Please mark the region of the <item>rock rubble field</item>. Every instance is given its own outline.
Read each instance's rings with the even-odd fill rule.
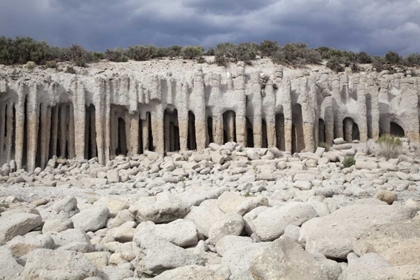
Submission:
[[[286,153],[276,149],[244,148],[232,141],[222,146],[212,143],[202,152],[169,153],[163,158],[153,151],[130,157],[118,156],[105,166],[99,165],[95,159],[81,161],[52,158],[44,170],[38,168],[32,173],[17,169],[13,161],[0,167],[0,279],[155,279],[159,280],[180,279],[202,280],[293,279],[335,279],[346,280],[369,279],[420,279],[420,159],[417,146],[403,138],[403,149],[398,158],[388,159],[375,156],[375,142],[346,144],[343,139],[335,139],[331,149],[318,148],[315,153]],[[346,156],[354,156],[355,165],[346,168],[343,163]]]

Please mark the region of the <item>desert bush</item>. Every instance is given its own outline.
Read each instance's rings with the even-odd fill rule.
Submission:
[[[265,56],[269,57],[273,55],[276,51],[278,51],[280,47],[279,46],[277,42],[268,40],[264,40],[258,47],[258,52],[259,52],[261,56]]]
[[[280,64],[285,64],[294,66],[298,67],[307,64],[320,64],[322,61],[322,56],[317,50],[313,49],[308,49],[306,43],[288,43],[279,49],[279,50],[272,54],[272,59],[273,63]]]
[[[128,57],[126,55],[124,50],[118,47],[113,50],[109,49],[108,49],[105,51],[104,58],[110,61],[115,62],[126,62],[128,61]]]
[[[214,56],[216,54],[216,50],[212,47],[211,47],[203,54],[209,56]]]
[[[223,54],[217,53],[215,57],[215,63],[219,66],[227,66],[228,60]]]
[[[204,49],[203,47],[193,46],[188,46],[182,48],[181,54],[184,59],[193,59],[197,57],[202,55],[204,53]]]
[[[242,43],[237,45],[230,43],[223,43],[218,45],[217,46],[215,51],[216,59],[216,63],[219,65],[225,65],[229,61],[235,62],[242,61],[249,63],[251,61],[256,59],[257,50],[259,46],[253,43]]]
[[[46,68],[57,68],[57,62],[54,60],[50,61],[47,61],[45,65]]]
[[[326,66],[335,72],[344,72],[345,69],[344,68],[341,64],[338,58],[332,58],[327,62]]]
[[[157,53],[157,49],[155,46],[147,45],[137,45],[135,46],[130,46],[125,52],[128,58],[138,61],[146,61],[156,57]]]
[[[401,152],[402,142],[400,138],[393,135],[390,135],[386,134],[388,135],[383,135],[377,139],[379,140],[375,141],[377,142],[378,146],[377,156],[382,156],[386,158],[386,159],[395,158],[399,156]]]
[[[91,52],[87,51],[82,47],[74,44],[68,48],[66,48],[62,49],[63,55],[66,61],[70,61],[71,62],[77,66],[81,67],[85,67],[87,63],[95,62],[96,60],[94,56]]]
[[[361,64],[368,64],[373,62],[373,61],[372,57],[365,52],[359,52],[356,56],[357,62]]]
[[[98,52],[94,52],[93,54],[95,58],[95,59],[99,61],[100,60],[105,59],[105,57],[104,53]]]
[[[197,63],[201,64],[206,63],[206,59],[201,56],[197,59]]]
[[[72,74],[76,74],[76,70],[71,66],[67,66],[65,72],[66,73]]]
[[[356,161],[354,157],[352,156],[348,156],[344,158],[343,162],[343,166],[344,168],[348,168],[356,164]]]
[[[402,58],[398,55],[398,53],[392,51],[388,51],[386,55],[385,54],[385,59],[387,63],[396,64],[402,62]]]
[[[418,53],[414,54],[409,54],[405,59],[406,64],[409,66],[420,66],[420,54]]]

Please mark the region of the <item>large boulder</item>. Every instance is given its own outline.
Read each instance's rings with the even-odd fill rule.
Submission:
[[[74,251],[38,249],[28,254],[26,264],[22,274],[22,279],[59,280],[71,279],[80,280],[90,277],[96,276],[98,272],[94,264],[87,259],[82,253],[74,252]]]
[[[183,247],[195,246],[198,242],[197,231],[195,225],[192,221],[188,220],[177,220],[167,224],[159,224],[157,225],[150,221],[141,223],[138,227],[137,235],[152,235],[160,237],[178,246]]]
[[[4,245],[8,241],[19,235],[24,235],[29,232],[42,225],[42,220],[40,216],[35,214],[22,213],[18,213],[13,215],[4,217],[0,217],[0,245]]]
[[[246,197],[233,192],[224,192],[217,200],[217,204],[222,211],[226,213],[233,213],[237,214],[244,215],[255,208],[261,206],[268,206],[269,203],[267,198],[262,196],[254,197]]]
[[[208,243],[212,244],[216,244],[219,240],[225,236],[230,235],[239,236],[242,232],[244,225],[244,221],[241,215],[232,213],[226,215],[220,220],[214,224],[212,226],[209,231],[209,236]]]
[[[95,231],[102,228],[106,226],[107,221],[109,213],[108,207],[102,206],[93,206],[95,207],[88,208],[73,216],[71,219],[75,228],[81,229],[86,232],[91,231]]]
[[[337,279],[341,272],[341,268],[339,264],[324,257],[316,259],[314,256],[306,252],[298,243],[287,237],[282,236],[265,249],[256,253],[253,258],[250,268],[251,273],[254,279],[274,280],[281,279],[299,280],[297,279],[308,280],[312,279],[315,280],[330,280]]]
[[[350,206],[344,207],[326,216],[312,219],[303,224],[301,228],[299,241],[304,244],[307,251],[313,253],[320,253],[331,258],[345,259],[348,253],[352,251],[352,243],[353,239],[360,235],[366,229],[374,225],[398,222],[410,219],[416,214],[416,210],[408,207],[392,205],[393,206],[383,205],[356,204]]]
[[[138,221],[142,222],[147,221],[151,221],[155,223],[164,223],[173,221],[177,219],[183,218],[189,211],[189,205],[179,198],[169,192],[163,192],[151,197],[142,197],[133,205],[129,209],[131,213],[135,216]]]
[[[281,206],[267,207],[259,207],[253,210],[244,216],[245,224],[245,228],[249,234],[255,234],[263,241],[271,241],[277,239],[284,233],[284,229],[289,225],[294,225],[298,226],[311,219],[318,216],[316,211],[309,203],[291,202]]]
[[[191,207],[191,211],[185,218],[185,219],[193,221],[199,233],[204,235],[208,238],[210,229],[214,224],[223,219],[226,214],[222,211],[220,209],[217,204],[217,200],[212,199],[210,200],[206,200],[202,202],[199,206],[195,206]]]
[[[186,280],[184,279],[193,280],[229,280],[229,274],[223,273],[220,271],[214,271],[213,269],[202,266],[193,265],[189,266],[185,266],[170,270],[164,272],[152,279],[159,280]]]
[[[368,253],[359,258],[353,254],[349,254],[348,262],[348,266],[339,277],[339,280],[359,280],[382,279],[404,280],[411,279],[420,279],[420,265],[390,266],[388,262],[376,253]]]
[[[366,230],[353,241],[353,250],[356,254],[361,255],[372,252],[378,254],[386,260],[393,266],[408,265],[420,265],[420,220],[408,220],[410,221],[378,225],[374,225]]]
[[[17,263],[13,256],[11,251],[7,248],[3,246],[1,247],[0,248],[0,279],[18,279],[18,277],[23,270],[23,267]]]
[[[134,242],[140,246],[144,255],[140,258],[136,264],[137,269],[147,274],[156,275],[161,273],[166,270],[189,265],[204,265],[203,259],[200,256],[180,247],[179,247],[160,237],[157,236],[140,234],[135,236]]]
[[[13,252],[14,257],[19,257],[23,256],[27,254],[33,250],[41,248],[50,249],[54,249],[55,245],[54,241],[51,236],[47,234],[43,235],[38,232],[31,232],[23,236],[17,236],[7,243],[7,247]]]
[[[216,249],[218,254],[222,256],[222,264],[226,266],[230,269],[231,275],[230,279],[235,280],[255,280],[250,271],[251,264],[254,257],[257,253],[262,251],[270,245],[270,243],[262,242],[258,243],[254,243],[251,238],[247,237],[235,236],[224,236],[216,245]]]

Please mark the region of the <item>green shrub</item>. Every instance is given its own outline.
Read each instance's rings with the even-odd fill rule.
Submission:
[[[197,63],[201,64],[206,63],[206,59],[201,56],[197,59]]]
[[[50,61],[47,61],[45,65],[46,68],[57,68],[57,62],[54,60]]]
[[[344,72],[345,69],[341,64],[339,60],[340,59],[334,58],[332,59],[331,59],[327,62],[326,66],[335,72]]]
[[[302,66],[306,64],[320,64],[322,61],[322,55],[317,50],[313,49],[308,49],[306,43],[288,43],[275,52],[271,56],[273,63],[277,64],[281,64],[290,65],[297,67]]]
[[[106,58],[105,57],[104,53],[99,52],[95,52],[93,53],[94,57],[98,60],[102,60]]]
[[[116,48],[113,50],[108,49],[105,51],[104,58],[106,59],[113,62],[126,62],[128,61],[128,57],[125,54],[124,50],[120,48]]]
[[[344,158],[343,162],[343,166],[344,168],[348,168],[354,165],[355,165],[356,161],[354,157],[352,156],[348,156]]]
[[[33,70],[36,66],[36,64],[34,62],[30,61],[28,61],[26,65],[26,68],[30,70]]]
[[[373,61],[372,57],[365,52],[359,52],[356,56],[357,62],[361,64],[368,64],[373,62]]]
[[[395,136],[386,134],[379,137],[377,141],[376,141],[379,147],[378,148],[377,156],[382,156],[386,158],[386,159],[395,158],[399,156],[401,152],[402,142],[400,138]]]
[[[204,53],[204,48],[202,47],[192,46],[188,46],[182,48],[181,54],[184,60],[185,59],[193,59],[200,56]]]
[[[386,55],[385,56],[386,63],[387,62],[391,64],[397,64],[401,62],[402,60],[402,59],[398,54],[398,53],[392,51],[388,51]]]
[[[155,46],[147,45],[138,45],[134,46],[130,46],[126,52],[126,55],[131,59],[138,61],[146,61],[156,57],[157,53],[157,49]]]
[[[74,44],[68,48],[66,48],[62,49],[65,60],[71,62],[77,66],[81,67],[85,67],[87,63],[90,63],[96,61],[94,56],[92,53],[87,51],[82,47]]]
[[[65,72],[66,73],[72,74],[76,74],[76,73],[75,69],[71,66],[67,66]]]
[[[420,54],[418,53],[414,54],[409,54],[405,59],[405,60],[409,67],[410,66],[420,66]]]
[[[277,42],[268,40],[264,40],[258,47],[258,50],[261,56],[264,56],[271,57],[275,52],[279,50],[279,46]]]
[[[219,66],[225,66],[226,68],[228,61],[224,55],[219,53],[217,55],[216,53],[215,59],[215,63]]]

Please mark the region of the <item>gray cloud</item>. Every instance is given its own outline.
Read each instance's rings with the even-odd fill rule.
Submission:
[[[203,45],[207,47],[223,42],[260,42],[265,39],[277,41],[281,44],[293,41],[306,42],[312,47],[326,46],[355,51],[363,50],[373,54],[384,55],[389,49],[404,54],[420,52],[420,0],[293,0],[229,0],[156,0],[152,1],[136,0],[4,0],[0,1],[0,35],[11,36],[29,36],[39,40],[44,40],[54,45],[65,46],[76,43],[92,50],[102,50],[119,46],[124,47],[137,44],[153,44],[158,46],[179,45]]]

